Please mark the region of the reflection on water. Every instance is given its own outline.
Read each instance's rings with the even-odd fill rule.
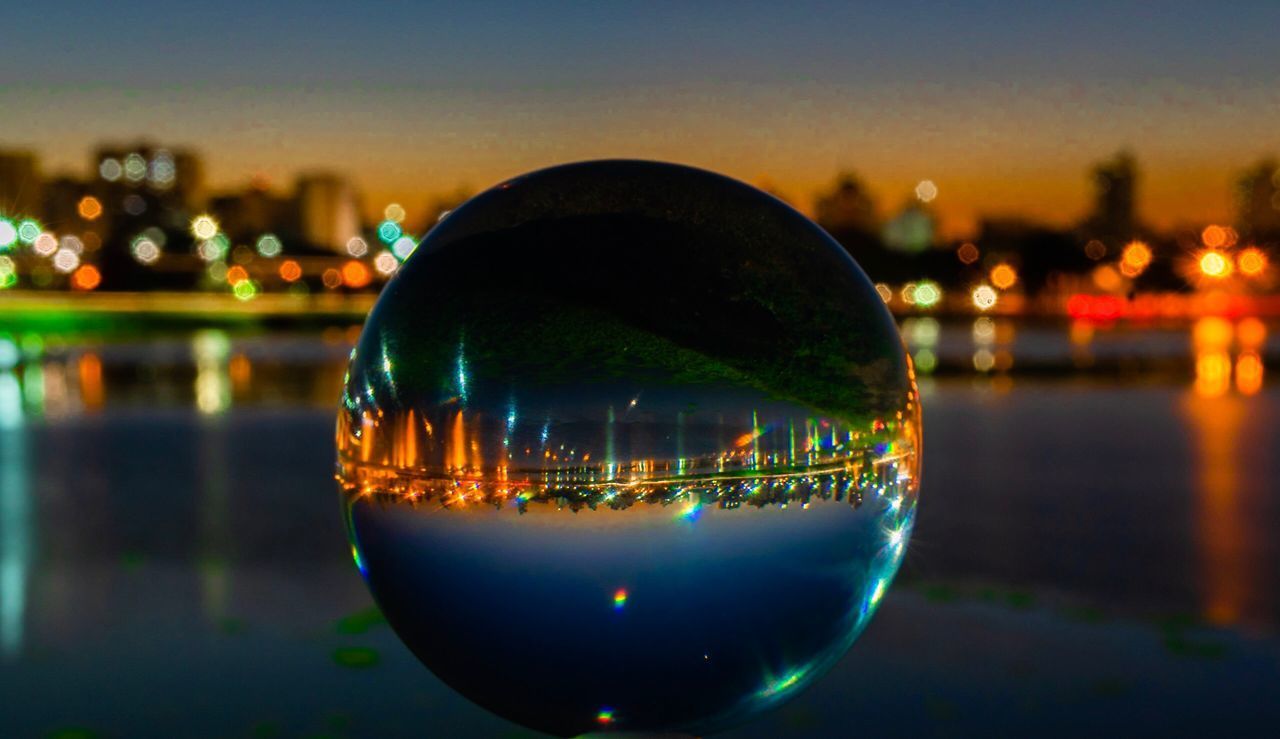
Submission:
[[[1259,548],[1246,513],[1245,498],[1252,495],[1241,475],[1241,435],[1247,425],[1250,408],[1242,397],[1231,397],[1233,371],[1232,350],[1236,351],[1234,366],[1235,391],[1243,397],[1256,395],[1262,388],[1264,369],[1260,354],[1266,340],[1266,326],[1256,318],[1246,318],[1234,324],[1224,318],[1213,317],[1198,319],[1192,330],[1192,346],[1195,353],[1195,392],[1184,400],[1184,410],[1195,431],[1197,460],[1197,541],[1200,551],[1200,577],[1203,593],[1202,615],[1215,624],[1234,624],[1241,618],[1251,594],[1262,586],[1249,549]]]
[[[1247,412],[1244,401],[1238,398],[1203,395],[1199,381],[1196,394],[1186,398],[1184,408],[1195,432],[1196,443],[1197,493],[1195,516],[1200,562],[1199,575],[1203,592],[1202,614],[1214,624],[1233,624],[1240,618],[1249,593],[1259,585],[1248,552],[1252,540],[1241,499],[1246,493],[1241,484],[1238,452],[1241,432]]]
[[[0,372],[0,658],[7,660],[16,658],[22,650],[27,588],[32,548],[31,493],[28,476],[30,468],[26,453],[26,441],[23,431],[22,393],[16,376],[10,371]]]
[[[285,735],[330,734],[325,711],[347,709],[359,723],[352,736],[426,732],[468,711],[405,659],[394,637],[334,635],[335,619],[368,606],[364,587],[351,570],[331,494],[332,414],[351,343],[289,336],[226,337],[231,404],[220,414],[200,413],[192,336],[134,345],[48,346],[0,373],[0,679],[0,736],[40,736],[66,725],[88,725],[104,736],[243,736],[260,721],[277,721]],[[1001,695],[1012,683],[1048,685],[1030,716],[1047,723],[1079,715],[1077,703],[1057,703],[1055,695],[1090,689],[1042,659],[1034,680],[987,681],[933,646],[940,637],[1021,653],[1031,623],[1043,644],[1116,644],[1118,653],[1079,674],[1131,674],[1158,695],[1125,716],[1167,708],[1170,694],[1198,706],[1212,680],[1230,701],[1250,688],[1219,673],[1238,666],[1259,696],[1271,689],[1249,670],[1273,653],[1247,652],[1280,630],[1280,492],[1274,440],[1280,431],[1280,396],[1271,374],[1253,392],[1247,363],[1258,329],[1237,318],[1228,350],[1232,369],[1224,395],[1198,395],[1192,330],[1177,333],[1180,370],[1145,382],[1116,385],[1027,377],[1020,355],[1008,394],[987,393],[987,381],[937,379],[925,400],[931,437],[926,462],[937,490],[921,511],[903,574],[932,584],[976,581],[997,590],[1036,593],[1036,607],[995,612],[989,632],[962,603],[933,602],[895,588],[873,629],[881,630],[796,710],[831,712],[813,734],[843,737],[847,712],[903,699],[904,712],[927,717],[941,694],[960,704],[973,690]],[[499,508],[468,503],[431,516],[461,517],[530,534],[484,556],[496,557],[534,540],[556,520],[587,515],[628,520],[644,509],[666,540],[719,561],[710,540],[734,542],[750,536],[731,522],[771,516],[805,531],[876,516],[879,494],[868,494],[857,509],[848,499],[726,508],[637,501],[627,513],[557,501]],[[1220,660],[1171,655],[1168,663],[1125,662],[1144,642],[1161,655],[1159,633],[1113,631],[1128,610],[1159,616],[1192,612],[1248,631]],[[623,577],[633,565],[623,562],[597,581],[582,582],[578,606],[594,614],[586,623],[615,629],[654,603],[652,573]],[[570,623],[535,630],[521,624],[525,594],[538,573],[511,567],[496,602],[511,615],[493,634],[493,644],[590,637]],[[1075,637],[1039,630],[1054,614],[1053,593],[1099,606],[1108,619],[1080,625]],[[412,538],[430,505],[367,499],[368,525],[399,526]],[[807,678],[802,657],[755,672],[755,695],[785,695]],[[670,628],[684,646],[747,622],[713,611]],[[89,352],[102,363],[102,406],[87,416],[79,359]],[[331,662],[335,646],[376,646],[383,660],[378,668],[352,671]],[[971,321],[957,327],[940,322],[939,350],[958,335],[966,362],[973,351]],[[796,575],[768,560],[763,573],[831,584],[818,569]],[[447,736],[498,736],[509,726],[484,722]],[[909,661],[919,682],[877,679]],[[691,556],[672,567],[693,577],[712,571]],[[498,425],[463,417],[463,439]],[[596,723],[603,709],[622,721],[622,705],[582,706]],[[730,447],[753,426],[749,415],[724,435]],[[484,455],[502,446],[502,432],[481,439]],[[1101,362],[1109,351],[1106,329],[1095,329]],[[615,425],[614,454],[633,441]],[[626,418],[630,396],[615,404],[615,424]],[[206,725],[192,726],[189,717],[210,704]],[[790,714],[782,713],[773,736],[787,736]],[[802,422],[795,427],[798,454],[809,436]],[[1019,326],[1016,352],[1037,330]],[[235,356],[245,356],[246,381],[238,382]],[[1122,695],[1098,702],[1129,706]],[[644,558],[667,555],[637,547]],[[462,572],[475,565],[449,559]]]

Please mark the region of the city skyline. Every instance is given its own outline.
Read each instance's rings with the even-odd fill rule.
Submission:
[[[125,10],[54,4],[12,11],[9,27],[23,29],[0,49],[0,105],[6,110],[3,145],[40,151],[47,175],[87,175],[88,153],[98,141],[148,138],[200,149],[214,190],[238,189],[254,179],[285,188],[297,172],[315,167],[344,173],[365,195],[368,215],[390,201],[414,210],[461,185],[478,190],[525,171],[567,161],[613,157],[663,159],[704,167],[777,189],[805,211],[841,170],[854,170],[868,183],[884,214],[897,210],[920,180],[933,180],[944,236],[968,235],[982,217],[1015,214],[1059,226],[1078,220],[1090,207],[1089,164],[1128,147],[1142,164],[1139,217],[1157,228],[1230,219],[1232,185],[1245,168],[1280,151],[1280,133],[1270,123],[1280,111],[1280,94],[1266,74],[1278,52],[1269,37],[1280,9],[1246,3],[1223,10],[1176,3],[1156,14],[1127,4],[1085,11],[1031,3],[1015,18],[1001,2],[947,9],[908,4],[889,12],[810,4],[784,9],[749,5],[726,7],[531,5],[505,8],[501,13],[417,6],[275,5],[268,9],[235,2],[217,11],[197,11],[144,1]]]

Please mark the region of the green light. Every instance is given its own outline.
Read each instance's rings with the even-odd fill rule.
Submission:
[[[32,219],[25,219],[18,224],[17,231],[18,238],[23,244],[32,245],[41,232],[41,228],[39,223]]]
[[[597,723],[604,725],[612,724],[614,721],[615,713],[613,709],[609,708],[603,708],[598,713],[596,719]]]
[[[792,671],[779,679],[768,682],[765,688],[758,692],[758,696],[762,698],[775,698],[798,685],[808,672],[807,668],[801,668]]]
[[[258,293],[258,286],[251,280],[242,280],[234,285],[233,290],[235,297],[243,301],[252,300]]]
[[[379,239],[384,243],[389,245],[397,241],[401,237],[403,232],[399,224],[390,220],[386,220],[381,223],[377,230]]]
[[[930,308],[937,304],[941,299],[942,295],[941,290],[936,283],[929,281],[922,281],[916,287],[914,295],[916,305],[923,308]]]

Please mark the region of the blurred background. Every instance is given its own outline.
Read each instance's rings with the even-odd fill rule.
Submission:
[[[1269,373],[1280,359],[1280,52],[1275,4],[1117,3],[1089,10],[1042,2],[862,7],[819,3],[513,3],[466,8],[404,3],[222,3],[218,7],[50,2],[6,9],[0,45],[0,736],[530,736],[464,702],[417,664],[381,621],[348,557],[332,473],[332,426],[346,357],[379,290],[438,221],[473,193],[537,167],[599,157],[658,158],[713,169],[757,185],[814,218],[851,252],[895,315],[922,380],[926,450],[922,508],[903,573],[877,618],[833,674],[786,708],[732,736],[961,735],[1123,733],[1264,735],[1280,718],[1279,392]]]

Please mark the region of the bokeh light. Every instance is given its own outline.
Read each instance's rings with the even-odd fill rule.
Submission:
[[[335,289],[341,286],[343,282],[342,276],[338,269],[328,268],[322,274],[322,284],[328,289]]]
[[[81,218],[90,221],[96,220],[102,214],[103,210],[101,202],[95,197],[91,196],[85,196],[77,203],[77,211]]]
[[[1227,231],[1222,226],[1214,225],[1209,225],[1202,230],[1201,237],[1202,243],[1211,249],[1216,249],[1227,245]]]
[[[88,264],[78,267],[72,276],[71,281],[72,287],[78,290],[85,291],[90,291],[95,289],[100,285],[102,277],[100,271],[93,265]]]
[[[377,271],[384,275],[390,275],[398,269],[399,261],[390,251],[382,250],[374,260],[374,266]]]
[[[112,158],[104,158],[99,166],[99,174],[102,179],[111,182],[116,182],[123,176],[123,168],[119,160]]]
[[[1240,251],[1237,257],[1236,263],[1241,274],[1247,277],[1255,277],[1262,274],[1266,270],[1268,262],[1266,255],[1262,250],[1256,247],[1249,247]]]
[[[141,235],[134,239],[131,245],[131,252],[135,260],[140,263],[146,265],[154,264],[161,257],[161,249],[158,243],[147,235]]]
[[[80,264],[80,256],[76,251],[65,248],[61,248],[53,255],[53,264],[55,269],[61,273],[68,274],[74,271]]]
[[[919,182],[916,186],[914,190],[916,197],[922,202],[927,203],[932,201],[938,196],[938,188],[932,180],[926,179]]]
[[[64,235],[58,241],[59,249],[70,251],[77,255],[83,254],[84,250],[84,242],[79,238],[74,235]]]
[[[394,221],[389,220],[385,220],[379,224],[377,231],[379,239],[386,244],[392,244],[402,236],[402,230],[399,224]]]
[[[972,242],[964,242],[957,250],[957,257],[963,264],[970,265],[974,263],[979,259],[980,255],[979,249]]]
[[[9,287],[16,282],[17,272],[16,264],[10,257],[6,256],[0,255],[0,288],[5,288]]]
[[[1151,263],[1153,256],[1151,249],[1147,244],[1141,241],[1135,240],[1126,245],[1121,254],[1120,267],[1121,272],[1127,277],[1138,277]]]
[[[259,237],[256,244],[256,249],[258,253],[264,257],[273,258],[280,255],[283,250],[283,245],[280,239],[273,234],[268,233]]]
[[[918,283],[915,288],[914,295],[915,304],[919,307],[927,309],[934,307],[942,300],[942,291],[939,285],[932,281],[926,280]]]
[[[348,288],[359,289],[365,287],[372,281],[372,275],[368,267],[362,262],[355,260],[350,260],[343,265],[342,270],[342,276],[343,282]]]
[[[971,295],[974,306],[981,310],[985,311],[994,307],[998,299],[995,289],[988,285],[984,284],[978,286],[973,290]]]
[[[296,261],[291,259],[283,262],[279,268],[279,274],[282,279],[287,282],[294,282],[301,278],[302,274],[302,270],[300,264]]]
[[[999,263],[990,271],[990,279],[992,284],[997,288],[1001,290],[1007,290],[1014,286],[1018,280],[1018,275],[1016,269],[1011,265],[1007,263]]]
[[[142,181],[146,177],[147,169],[146,160],[139,154],[135,152],[126,156],[124,160],[123,167],[124,177],[131,182],[137,183]]]
[[[49,232],[43,232],[37,236],[32,245],[34,252],[40,256],[47,257],[52,255],[58,250],[58,240],[56,236]]]
[[[152,185],[158,189],[164,190],[172,186],[176,178],[176,164],[171,153],[165,150],[161,150],[156,152],[151,163],[148,177]]]
[[[42,230],[39,223],[32,219],[24,219],[17,225],[17,237],[23,244],[32,245]]]
[[[237,282],[233,285],[233,293],[236,298],[242,301],[247,301],[256,297],[259,291],[258,285],[253,281],[248,279],[244,279]]]
[[[206,240],[211,239],[219,233],[219,225],[215,219],[208,215],[199,215],[192,220],[190,227],[191,232],[197,239]]]
[[[402,261],[408,258],[416,248],[417,244],[410,236],[402,236],[391,245],[391,249],[396,258]]]
[[[347,252],[350,256],[358,258],[363,257],[367,254],[369,248],[367,242],[359,236],[355,236],[348,240],[346,247]]]
[[[18,230],[10,220],[4,218],[0,218],[0,250],[9,249],[18,239]]]
[[[211,262],[222,260],[228,252],[228,242],[220,234],[216,234],[214,237],[201,241],[197,245],[197,254],[204,262]]]
[[[1227,277],[1231,273],[1232,267],[1231,263],[1220,251],[1210,250],[1203,253],[1198,260],[1199,268],[1202,274],[1210,278],[1219,279]]]
[[[1096,261],[1105,257],[1107,253],[1107,249],[1104,243],[1096,239],[1087,242],[1084,248],[1085,254],[1089,259]]]
[[[399,224],[403,222],[406,216],[405,210],[399,203],[390,203],[384,210],[384,216],[386,220]]]
[[[1091,273],[1091,280],[1098,289],[1108,292],[1114,292],[1122,289],[1125,283],[1123,278],[1118,270],[1109,264],[1104,264],[1096,267]]]
[[[226,280],[230,285],[234,286],[244,281],[248,280],[248,274],[244,267],[236,264],[228,269],[226,275]]]

